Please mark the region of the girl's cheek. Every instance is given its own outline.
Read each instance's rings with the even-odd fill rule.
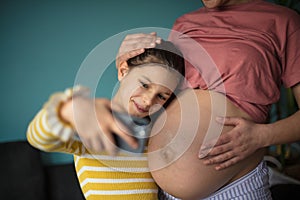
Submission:
[[[149,111],[149,113],[150,115],[155,113],[160,110],[160,109],[164,106],[158,103],[153,105],[152,105]]]
[[[141,93],[140,88],[139,88],[135,86],[136,87],[127,87],[122,89],[123,99],[123,100],[127,100],[125,99],[129,100],[133,97],[134,97],[140,94]]]
[[[140,88],[138,88],[132,92],[131,96],[137,96],[143,94],[143,90]]]

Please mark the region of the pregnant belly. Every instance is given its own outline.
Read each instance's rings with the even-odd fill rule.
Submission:
[[[186,90],[181,94],[170,104],[164,113],[159,116],[153,128],[148,148],[148,153],[149,167],[153,177],[157,184],[165,191],[178,198],[185,199],[197,199],[206,197],[225,185],[242,176],[256,167],[263,155],[262,151],[256,152],[251,156],[235,165],[223,170],[216,171],[213,165],[209,166],[204,165],[202,161],[198,159],[199,150],[203,142],[217,137],[224,132],[229,131],[232,127],[219,125],[215,120],[216,116],[238,116],[251,119],[248,115],[236,107],[221,94],[200,90]]]

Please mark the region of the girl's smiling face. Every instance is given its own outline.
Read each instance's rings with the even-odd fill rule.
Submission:
[[[150,115],[159,110],[166,102],[169,99],[179,83],[180,77],[179,73],[174,70],[158,64],[146,64],[126,70],[119,69],[118,77],[120,82],[119,95],[119,102],[126,111],[131,115],[138,117],[145,117]]]

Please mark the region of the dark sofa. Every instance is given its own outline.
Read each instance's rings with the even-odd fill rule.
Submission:
[[[27,141],[19,141],[17,142],[10,142],[0,143],[1,164],[0,167],[1,178],[0,189],[0,198],[7,200],[66,200],[70,199],[75,200],[82,200],[84,199],[78,182],[73,163],[61,165],[46,166],[42,163],[40,151],[31,146]]]

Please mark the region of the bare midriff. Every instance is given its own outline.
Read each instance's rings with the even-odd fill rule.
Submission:
[[[234,128],[230,126],[223,126],[216,122],[215,117],[220,116],[242,117],[248,119],[253,120],[249,115],[237,107],[222,94],[203,90],[194,90],[190,89],[183,92],[169,105],[164,114],[160,116],[154,126],[149,143],[148,150],[149,166],[153,177],[157,184],[165,191],[178,198],[185,199],[200,199],[206,197],[235,180],[245,175],[256,167],[262,159],[264,154],[264,150],[259,150],[252,155],[234,165],[219,171],[215,170],[215,165],[204,165],[202,160],[199,160],[198,156],[200,148],[204,140],[213,135],[212,138]]]

